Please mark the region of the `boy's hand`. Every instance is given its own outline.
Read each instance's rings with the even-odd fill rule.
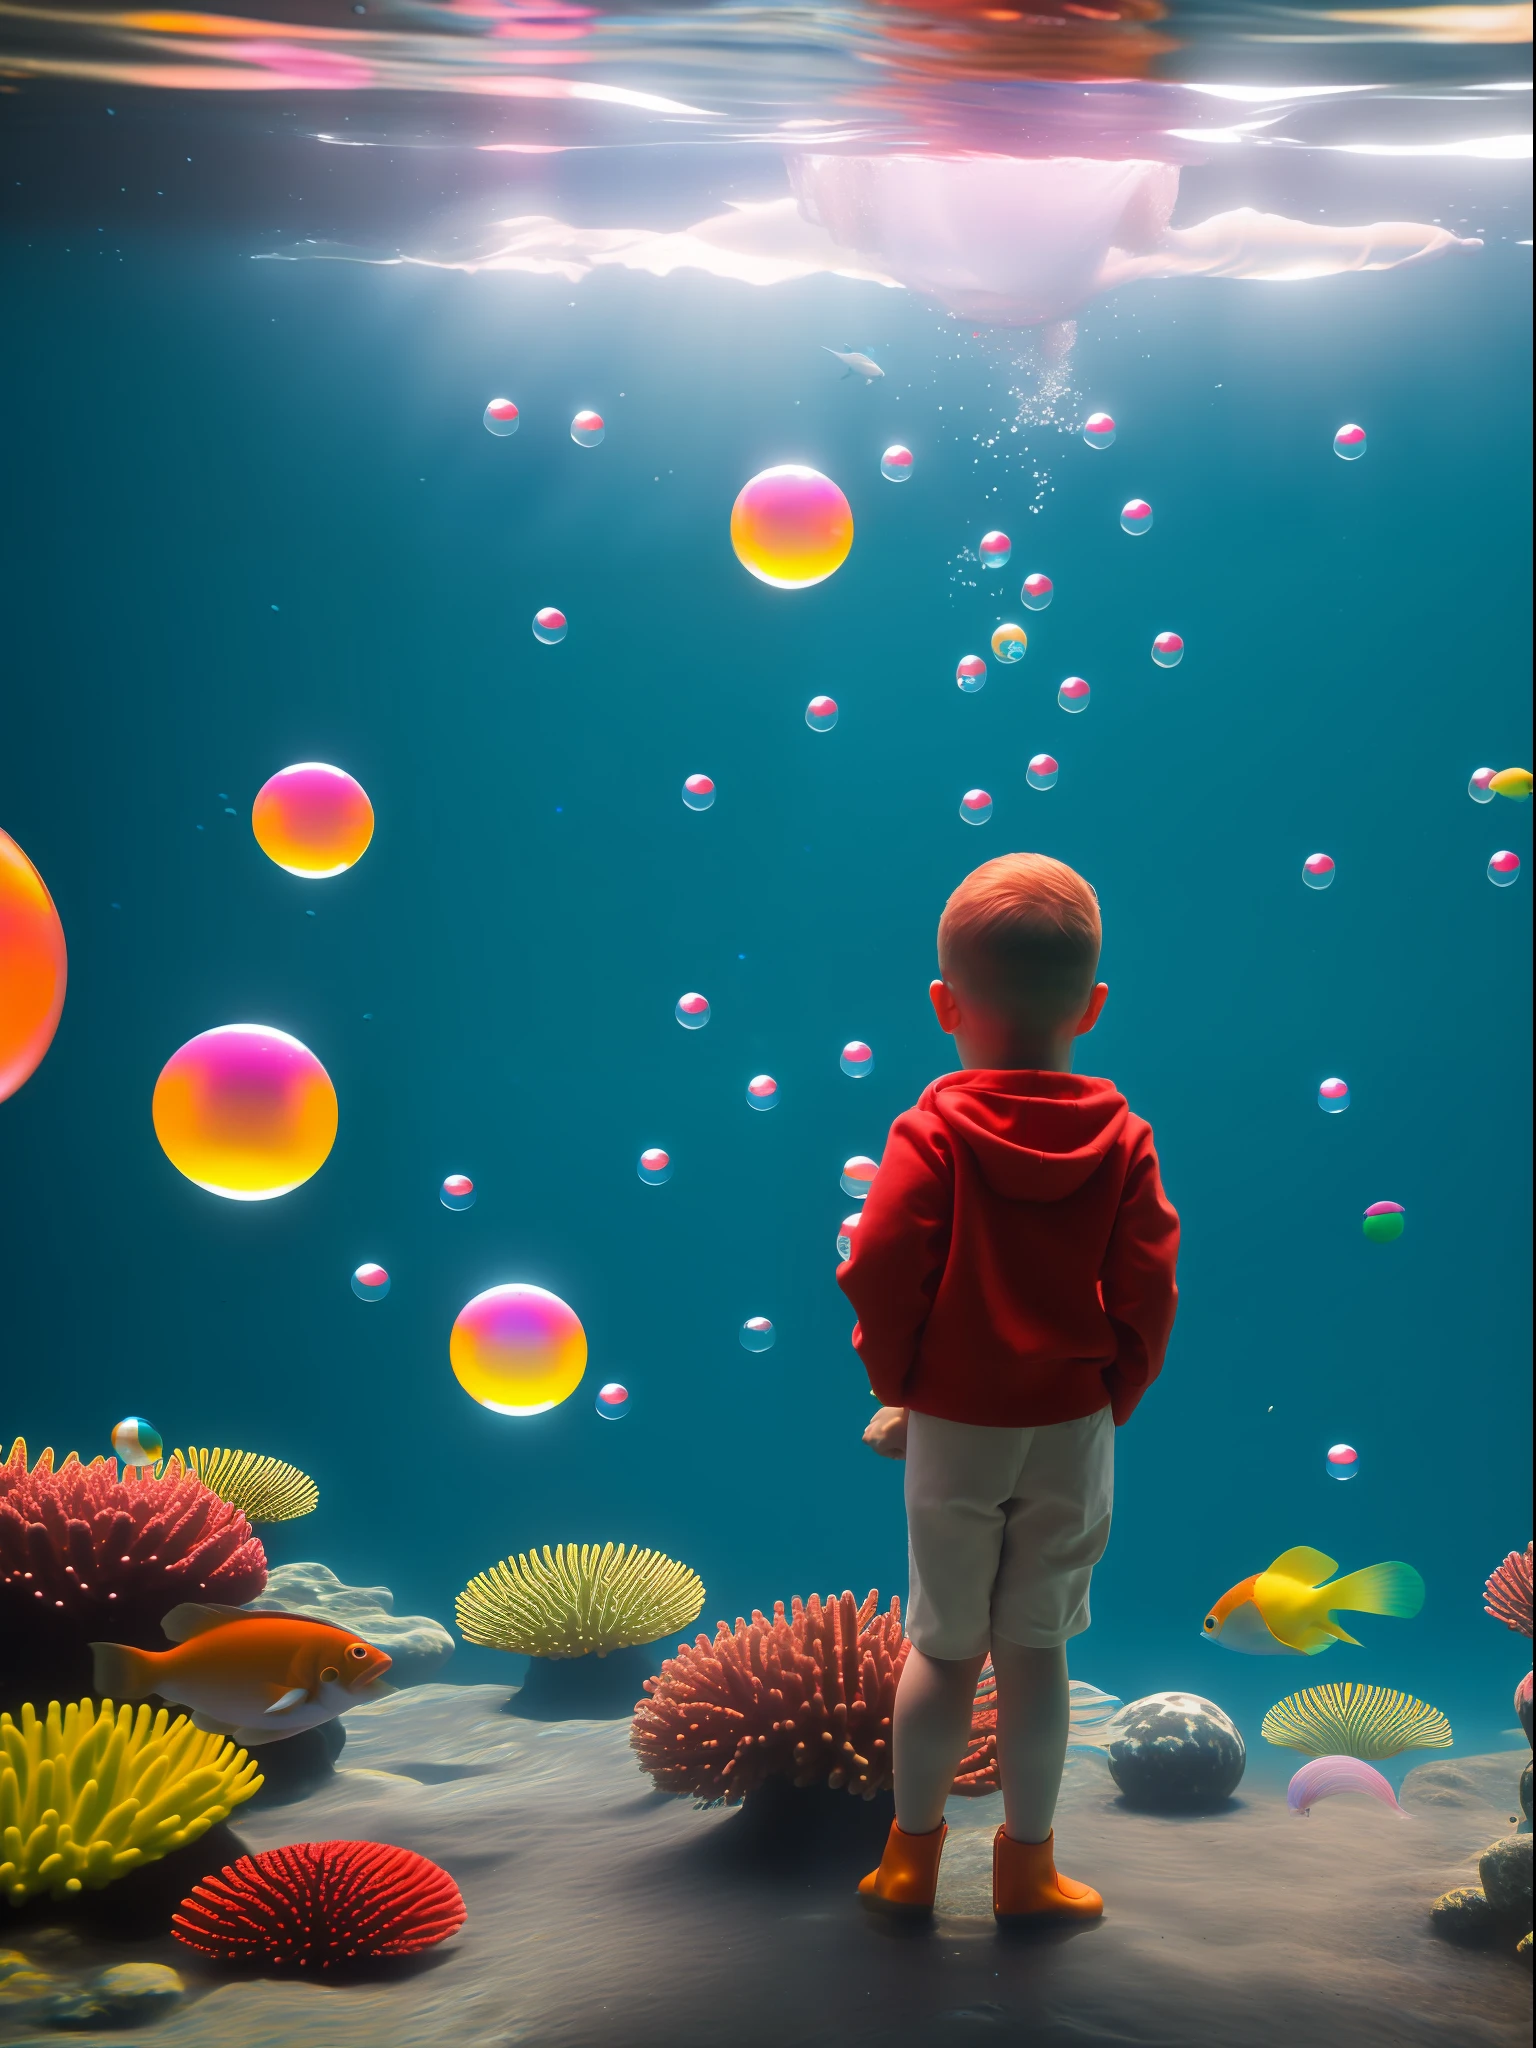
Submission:
[[[883,1406],[877,1410],[864,1431],[862,1440],[880,1456],[897,1460],[905,1459],[907,1443],[908,1413],[905,1408]]]

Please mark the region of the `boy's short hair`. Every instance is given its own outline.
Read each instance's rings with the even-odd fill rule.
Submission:
[[[1058,1025],[1080,1016],[1094,983],[1102,937],[1098,900],[1089,884],[1069,866],[1043,854],[1015,853],[994,858],[969,874],[949,897],[938,925],[938,960],[944,980],[977,1001],[1038,1025]]]

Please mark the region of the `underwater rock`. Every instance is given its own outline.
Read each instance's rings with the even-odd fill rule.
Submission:
[[[1483,1891],[1476,1887],[1456,1887],[1435,1900],[1430,1910],[1432,1927],[1437,1934],[1459,1946],[1470,1947],[1490,1947],[1498,1934],[1496,1917]]]
[[[1532,1927],[1532,1837],[1528,1835],[1511,1835],[1494,1842],[1483,1853],[1479,1861],[1479,1876],[1484,1894],[1492,1911],[1504,1921],[1517,1921],[1522,1932]]]
[[[351,1587],[318,1562],[299,1562],[279,1567],[270,1572],[263,1596],[246,1604],[252,1612],[277,1610],[308,1617],[352,1630],[393,1659],[387,1682],[397,1687],[432,1681],[454,1650],[454,1638],[443,1625],[425,1616],[395,1615],[392,1592],[387,1587]]]
[[[1128,1804],[1148,1810],[1209,1811],[1225,1803],[1243,1775],[1247,1755],[1240,1733],[1226,1714],[1207,1699],[1189,1693],[1171,1692],[1151,1695],[1128,1705],[1115,1720],[1115,1734],[1107,1749],[1110,1772]]]
[[[530,1657],[523,1685],[511,1694],[506,1711],[512,1715],[533,1720],[593,1719],[600,1720],[628,1719],[641,1699],[645,1681],[660,1670],[661,1653],[652,1645],[632,1645],[612,1651],[602,1658],[594,1654],[573,1658]]]
[[[263,1745],[259,1756],[264,1782],[250,1803],[261,1806],[283,1806],[308,1795],[329,1781],[346,1742],[346,1731],[341,1717],[303,1730],[281,1741]]]
[[[55,1992],[42,2005],[39,2015],[45,2025],[59,2030],[78,2031],[134,2027],[163,2015],[184,1996],[185,1986],[178,1972],[166,1965],[152,1962],[136,1962],[113,1965],[101,1971],[85,1983]]]

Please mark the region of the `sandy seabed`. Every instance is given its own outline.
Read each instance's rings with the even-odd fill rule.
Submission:
[[[374,1839],[414,1849],[445,1865],[463,1889],[470,1919],[453,1942],[380,1981],[337,1983],[225,1978],[168,1937],[127,1947],[93,1943],[74,1963],[161,1959],[181,1971],[190,1995],[169,2017],[131,2034],[26,2032],[26,2042],[151,2043],[158,2048],[829,2048],[1026,2041],[1036,2048],[1368,2048],[1514,2048],[1531,2037],[1530,1971],[1510,1955],[1453,1949],[1429,1931],[1428,1904],[1451,1885],[1476,1884],[1478,1853],[1508,1828],[1524,1751],[1418,1766],[1401,1789],[1408,1820],[1358,1798],[1335,1800],[1300,1819],[1273,1790],[1244,1788],[1225,1812],[1206,1818],[1161,1818],[1127,1811],[1097,1754],[1073,1753],[1057,1817],[1061,1863],[1105,1892],[1106,1916],[1096,1927],[1000,1936],[990,1914],[990,1846],[1000,1800],[953,1800],[936,1919],[929,1929],[896,1928],[864,1912],[850,1894],[882,1830],[878,1814],[844,1816],[809,1850],[766,1845],[752,1817],[657,1795],[636,1768],[625,1722],[534,1722],[509,1716],[505,1687],[424,1685],[347,1716],[348,1741],[335,1777],[301,1800],[236,1814],[236,1832],[247,1850],[326,1838]]]

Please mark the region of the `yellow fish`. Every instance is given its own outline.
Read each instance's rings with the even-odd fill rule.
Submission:
[[[1502,796],[1518,801],[1525,801],[1531,796],[1533,787],[1533,776],[1530,770],[1518,767],[1511,767],[1499,771],[1490,778],[1488,786]]]
[[[1318,1654],[1336,1641],[1360,1645],[1333,1617],[1336,1609],[1410,1618],[1419,1614],[1426,1593],[1421,1575],[1409,1564],[1393,1561],[1376,1564],[1325,1584],[1338,1569],[1337,1561],[1308,1546],[1297,1546],[1278,1556],[1267,1570],[1246,1578],[1225,1593],[1204,1619],[1204,1635],[1222,1646],[1248,1654]]]

